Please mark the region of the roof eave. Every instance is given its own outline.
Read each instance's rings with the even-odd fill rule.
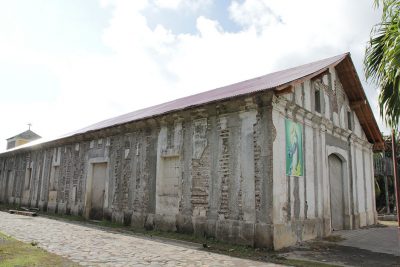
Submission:
[[[353,109],[360,121],[360,123],[367,137],[368,141],[374,144],[373,150],[378,151],[383,149],[383,145],[384,143],[382,135],[371,108],[359,77],[357,73],[353,62],[349,53],[335,68],[340,80],[347,95],[351,106],[353,102],[354,103],[359,103]]]

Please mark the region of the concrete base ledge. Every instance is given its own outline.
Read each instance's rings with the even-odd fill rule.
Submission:
[[[176,215],[176,224],[177,232],[190,234],[195,232],[194,231],[192,217],[193,216],[183,215],[179,215]]]
[[[115,209],[112,213],[112,222],[115,222],[120,224],[124,224],[124,213],[121,211],[115,211]]]
[[[376,219],[376,214],[372,211],[369,211],[365,212],[361,212],[357,214],[357,212],[354,216],[354,220],[355,222],[353,226],[353,229],[358,229],[358,228],[366,226],[375,224],[376,222],[375,217]]]
[[[83,211],[84,209],[82,204],[76,204],[72,206],[71,205],[70,211],[72,215],[79,216],[83,216]]]
[[[135,228],[141,228],[145,227],[146,220],[146,216],[141,213],[133,212],[132,212],[131,216],[130,225]]]
[[[177,226],[176,220],[176,216],[174,215],[163,215],[155,214],[154,217],[154,221],[155,229],[163,231],[171,231],[175,232],[177,229],[176,224]]]
[[[320,219],[304,219],[306,220],[301,220],[289,222],[285,224],[274,224],[273,229],[274,242],[273,243],[275,251],[288,246],[293,245],[300,242],[312,239],[323,236],[325,236],[324,230],[325,226],[324,220]]]
[[[213,237],[219,240],[235,244],[272,248],[272,226],[266,224],[249,222],[234,220],[223,220],[209,219],[203,216],[175,215],[177,216],[169,215],[149,214],[145,217],[138,214],[134,214],[135,219],[132,219],[132,226],[136,227],[140,226],[150,230],[153,229],[157,229],[165,231],[173,231],[190,234],[193,234],[200,237]]]
[[[48,202],[47,207],[47,211],[52,213],[56,213],[58,211],[57,207],[57,203],[55,202]]]
[[[244,245],[255,246],[255,223],[241,221],[235,220],[218,220],[216,223],[216,237],[217,239],[231,243]],[[267,241],[262,243],[268,243]],[[261,236],[264,237],[266,236]]]
[[[43,201],[39,201],[39,206],[38,204],[39,209],[43,211],[47,211],[47,202]]]
[[[378,220],[385,221],[397,221],[397,215],[393,214],[385,214],[383,215],[378,215]]]
[[[58,203],[57,206],[57,213],[62,214],[66,214],[67,208],[67,207],[66,203]]]

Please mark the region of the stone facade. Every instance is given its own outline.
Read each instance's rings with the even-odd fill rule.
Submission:
[[[328,74],[319,79],[309,80],[295,87],[294,93],[273,99],[273,123],[278,132],[277,137],[273,143],[274,167],[273,181],[274,209],[273,217],[274,233],[274,244],[276,248],[318,236],[328,236],[333,229],[332,223],[340,214],[342,222],[338,229],[352,229],[377,223],[374,193],[372,146],[368,141],[357,117],[352,110],[348,99],[336,74],[335,69],[331,68]],[[305,157],[304,168],[305,173],[303,177],[285,176],[285,151],[281,148],[285,142],[284,135],[284,118],[289,118],[303,125],[304,129],[303,144]],[[340,190],[342,203],[331,203],[332,192],[339,189],[334,187],[330,172],[331,168],[330,161],[333,156],[339,158],[341,166],[341,186]],[[315,112],[315,90],[320,90],[321,112]],[[336,215],[331,213],[338,204],[342,204],[341,213]]]
[[[337,189],[330,187],[329,165],[332,155],[338,158],[341,168],[342,228],[351,229],[376,223],[373,180],[372,145],[368,142],[356,115],[352,111],[333,67],[327,74],[318,79],[308,79],[296,85],[293,91],[279,96],[272,90],[266,90],[163,115],[68,138],[57,140],[25,150],[17,150],[0,154],[0,202],[38,207],[51,212],[80,215],[94,219],[104,218],[136,227],[193,233],[200,236],[207,236],[234,243],[278,249],[307,239],[329,235],[332,230],[331,193]],[[285,121],[286,117],[303,125],[304,175],[300,177],[285,175]],[[319,90],[321,110],[316,112],[315,90]]]

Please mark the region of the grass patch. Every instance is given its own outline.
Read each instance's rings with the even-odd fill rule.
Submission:
[[[103,227],[110,228],[128,228],[128,227],[118,223],[109,221],[102,219],[104,220],[95,221],[91,220],[87,221],[88,223]]]
[[[324,241],[333,242],[338,242],[343,241],[346,239],[339,235],[331,235],[323,238]]]
[[[4,211],[9,212],[7,211],[11,209],[15,210],[19,210],[20,209],[20,205],[16,204],[6,204],[0,203],[0,211]]]
[[[317,262],[304,260],[290,259],[286,259],[282,262],[278,262],[281,264],[290,265],[288,266],[305,267],[337,267],[341,265],[335,265],[324,263]]]
[[[10,237],[5,235],[0,232],[0,267],[25,266],[41,266],[45,267],[56,266],[79,266],[79,265],[57,255],[47,252],[41,248],[37,247],[37,242],[32,241],[30,245],[16,240]]]
[[[76,215],[70,215],[54,213],[49,213],[41,211],[39,211],[38,214],[52,219],[57,219],[66,221],[79,222],[85,222],[87,221],[84,217]]]

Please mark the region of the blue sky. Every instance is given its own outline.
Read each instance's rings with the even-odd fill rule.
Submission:
[[[307,0],[302,1],[280,0],[243,0],[239,1],[217,0],[124,0],[60,0],[56,1],[0,0],[0,151],[5,147],[5,139],[25,130],[29,121],[33,124],[32,130],[45,137],[57,136],[107,118],[179,97],[211,89],[278,70],[346,52],[351,53],[373,109],[378,119],[377,92],[375,87],[366,83],[362,71],[362,58],[371,27],[379,21],[380,15],[373,7],[373,0],[337,0],[333,1]]]
[[[154,29],[156,25],[161,24],[170,29],[176,34],[184,33],[195,34],[197,30],[196,27],[196,21],[199,16],[204,16],[210,19],[218,21],[221,26],[225,31],[234,32],[240,31],[241,27],[232,21],[227,11],[231,3],[231,0],[220,0],[211,2],[197,9],[189,8],[183,9],[176,9],[166,8],[162,9],[154,5],[152,5],[143,10],[143,13],[148,19],[149,26]]]

